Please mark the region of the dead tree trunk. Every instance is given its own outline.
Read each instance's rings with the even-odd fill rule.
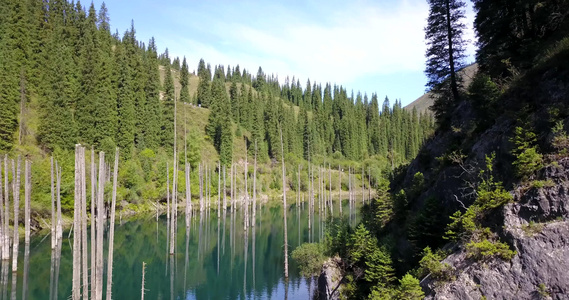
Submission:
[[[341,166],[338,167],[339,177],[339,181],[338,185],[339,193],[339,208],[340,218],[342,215],[342,182],[341,178],[342,173]]]
[[[3,255],[5,250],[4,248],[5,240],[4,231],[5,233],[4,220],[4,204],[1,180],[2,182],[2,166],[0,162],[0,258],[4,259],[3,258]]]
[[[257,163],[257,141],[255,138],[255,153],[254,160],[253,189],[253,196],[252,215],[252,226],[255,227],[256,221],[256,191]]]
[[[282,167],[282,177],[283,199],[283,204],[284,236],[284,273],[285,279],[288,279],[288,245],[287,214],[286,191],[286,173],[284,155],[284,150],[282,134],[282,128],[279,123],[280,139],[281,145]]]
[[[203,182],[202,169],[202,165],[200,162],[198,171],[199,175],[199,189],[200,207],[200,211],[201,213],[204,209],[203,190]]]
[[[61,249],[62,233],[63,235],[62,226],[61,202],[61,176],[62,170],[57,161],[55,162],[56,170],[56,187],[57,211],[56,232],[57,245],[59,245]]]
[[[104,199],[104,188],[105,180],[104,163],[105,153],[101,151],[99,154],[99,177],[98,181],[97,214],[97,222],[96,243],[97,247],[96,252],[96,300],[102,300],[103,278],[103,231]]]
[[[80,184],[81,180],[80,175],[80,152],[81,146],[77,143],[75,146],[75,155],[74,178],[74,203],[73,226],[73,266],[72,289],[72,299],[76,300],[80,299],[81,285],[80,287],[81,267],[81,259],[80,255],[81,241],[80,223],[81,193]]]
[[[10,229],[9,225],[10,215],[10,197],[8,185],[8,154],[4,158],[4,199],[3,203],[4,205],[1,209],[5,210],[2,217],[3,225],[2,234],[2,261],[10,260]],[[2,186],[2,174],[0,171],[0,187]],[[0,189],[0,194],[2,193],[1,188]]]
[[[331,170],[331,166],[329,162],[329,196],[329,197],[330,215],[333,216],[333,207],[332,190],[332,181]]]
[[[56,220],[55,215],[55,199],[54,178],[54,160],[52,156],[50,159],[50,176],[51,174],[50,181],[51,203],[51,232],[51,250],[55,249],[57,238],[56,240],[55,225],[56,227],[55,220]]]
[[[167,189],[167,216],[168,222],[170,219],[170,187],[169,170],[169,164],[168,162],[166,163],[167,179],[166,185]]]
[[[113,176],[113,186],[111,208],[110,222],[109,235],[108,257],[107,278],[107,284],[106,299],[110,300],[112,293],[112,285],[113,263],[114,237],[115,214],[117,186],[118,172],[119,154],[119,150],[120,149],[116,148],[114,165]]]
[[[248,154],[246,150],[245,162],[244,173],[244,181],[245,179],[244,186],[245,193],[244,202],[244,215],[245,213],[244,222],[244,229],[245,231],[248,226],[249,228],[249,205],[247,180],[248,174]]]
[[[186,227],[188,227],[189,229],[190,223],[190,217],[192,212],[191,195],[191,188],[190,175],[191,167],[189,163],[186,163],[185,170],[186,193],[186,207],[185,211],[186,215]]]
[[[145,288],[145,267],[146,265],[144,261],[142,264],[142,279],[141,296],[141,300],[144,300]]]
[[[17,168],[15,167],[15,163],[16,162],[12,161],[12,170],[13,176],[12,185],[14,204],[14,220],[13,237],[12,272],[17,272],[17,262],[18,254],[19,236],[18,232],[19,222],[19,208],[20,186],[20,174],[21,160],[18,155],[17,162]]]
[[[24,213],[25,221],[25,244],[29,246],[30,240],[30,211],[31,189],[31,167],[30,163],[26,158],[25,163],[25,186],[24,193],[25,209]]]
[[[96,171],[95,152],[93,146],[91,149],[91,178],[90,182],[91,186],[91,205],[90,209],[91,215],[91,224],[90,229],[91,239],[91,299],[97,299],[96,294],[96,255],[96,230],[95,211],[97,200],[97,169]]]
[[[82,256],[83,280],[83,299],[88,300],[89,283],[88,272],[88,254],[87,231],[87,220],[86,189],[86,176],[85,153],[85,148],[81,147],[80,155],[81,187],[81,241],[82,243],[81,248]]]
[[[218,219],[220,219],[221,213],[221,165],[219,161],[218,163],[218,208],[217,215]]]

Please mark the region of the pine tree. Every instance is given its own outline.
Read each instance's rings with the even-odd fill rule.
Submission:
[[[181,88],[180,95],[180,102],[185,103],[189,103],[190,101],[189,88],[189,73],[188,66],[186,60],[184,56],[180,72],[180,84]]]
[[[199,82],[197,92],[197,104],[207,108],[210,104],[211,94],[210,84],[211,78],[211,73],[208,68],[206,68],[204,60],[200,59],[198,67],[198,72]]]
[[[137,121],[137,132],[141,135],[141,139],[137,140],[139,149],[147,148],[157,150],[161,142],[161,134],[160,130],[162,125],[162,106],[160,102],[160,93],[159,95],[160,82],[157,53],[154,38],[152,38],[149,43],[146,57],[143,62],[138,58],[135,60],[136,68],[134,79],[143,89],[138,90],[134,88],[135,95],[138,102],[136,106],[137,114],[144,117],[137,119],[144,122]]]
[[[466,42],[462,38],[463,32],[465,25],[461,22],[464,17],[464,11],[465,3],[460,0],[429,0],[430,9],[429,12],[428,23],[425,29],[425,36],[427,43],[427,50],[426,52],[427,64],[425,72],[429,80],[426,86],[434,93],[435,101],[431,108],[432,109],[439,124],[446,124],[449,118],[449,114],[459,97],[459,89],[461,85],[461,78],[456,74],[463,63],[465,47]]]
[[[14,144],[14,133],[16,132],[18,124],[17,115],[17,105],[19,98],[17,93],[19,77],[15,71],[16,67],[14,63],[15,57],[9,36],[11,18],[11,11],[7,4],[2,4],[4,7],[0,11],[0,101],[0,150],[10,151]]]
[[[236,124],[240,124],[240,96],[238,93],[237,86],[235,81],[232,81],[229,91],[229,95],[231,104],[231,109],[233,120],[234,120]],[[244,86],[243,83],[242,86]]]
[[[98,146],[101,140],[97,126],[101,121],[102,116],[98,114],[103,104],[99,96],[98,91],[100,75],[101,57],[99,38],[97,33],[95,8],[92,3],[87,17],[83,11],[79,11],[79,21],[83,30],[78,31],[77,40],[80,54],[79,61],[79,66],[81,70],[80,88],[77,103],[76,117],[81,141],[90,145],[94,145]]]
[[[212,140],[214,145],[220,156],[220,161],[223,165],[227,165],[231,163],[232,156],[233,140],[231,121],[231,107],[225,87],[225,82],[222,68],[216,68],[216,72],[211,87],[211,110],[206,127],[206,132]]]
[[[125,47],[123,43],[117,43],[115,57],[119,72],[117,83],[117,103],[118,117],[117,138],[116,136],[117,145],[121,150],[121,155],[128,159],[131,154],[135,139],[135,116],[134,97],[132,92],[131,71],[125,51]]]

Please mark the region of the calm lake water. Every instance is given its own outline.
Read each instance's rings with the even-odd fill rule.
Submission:
[[[115,225],[113,280],[112,299],[141,299],[142,263],[146,262],[145,281],[145,299],[310,299],[315,287],[315,281],[300,277],[295,261],[289,258],[289,280],[284,281],[284,241],[282,207],[278,206],[262,206],[257,211],[256,226],[244,231],[242,211],[239,207],[234,217],[228,210],[224,219],[223,212],[218,219],[217,211],[194,213],[189,231],[186,231],[185,216],[181,212],[178,217],[176,237],[176,255],[168,255],[168,229],[166,215],[159,216],[158,222],[153,215],[134,218]],[[28,250],[21,240],[16,285],[16,299],[70,299],[72,279],[72,240],[65,231],[59,259],[56,251],[51,251],[49,236],[33,236]],[[288,210],[287,226],[288,230],[289,253],[302,243],[310,241],[318,241],[323,237],[324,229],[322,223],[324,216],[315,215],[312,230],[308,229],[308,209],[291,205]],[[13,281],[8,263],[2,262],[2,275],[0,279],[0,299],[12,299]],[[344,201],[343,210],[345,216],[349,214],[348,203]],[[334,214],[338,217],[339,207],[335,202]],[[352,212],[352,219],[359,218],[359,212]],[[105,257],[107,254],[107,241],[105,241]]]

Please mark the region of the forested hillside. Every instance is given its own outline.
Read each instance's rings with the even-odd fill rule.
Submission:
[[[120,147],[122,194],[128,202],[162,197],[165,189],[166,158],[172,156],[174,140],[174,101],[177,101],[177,150],[186,152],[194,174],[199,163],[227,165],[242,160],[247,152],[253,158],[254,141],[258,141],[259,158],[264,164],[281,157],[279,130],[282,126],[285,155],[293,155],[287,161],[312,161],[319,164],[348,165],[366,170],[374,184],[397,166],[412,159],[425,139],[432,134],[433,122],[429,115],[403,110],[399,101],[390,102],[387,97],[381,103],[376,93],[369,96],[332,83],[320,84],[308,82],[304,85],[294,78],[286,78],[283,84],[276,76],[265,74],[260,66],[255,76],[237,66],[210,65],[201,59],[197,65],[197,74],[191,74],[187,58],[170,58],[167,49],[159,55],[154,37],[147,43],[137,40],[134,22],[124,34],[110,32],[109,13],[103,3],[98,12],[92,3],[87,10],[80,2],[27,0],[23,1],[3,1],[0,12],[0,66],[0,151],[11,156],[22,154],[43,161],[31,169],[38,174],[47,174],[47,157],[53,155],[63,163],[64,169],[71,170],[72,151],[77,143],[107,152],[107,160],[112,162],[115,147]],[[271,189],[280,189],[278,171],[266,180],[274,183]],[[46,187],[38,187],[34,198],[46,200]],[[66,205],[72,205],[71,191],[64,187],[63,195]],[[71,177],[64,174],[63,180],[70,183]],[[179,156],[181,162],[186,161],[186,154]]]

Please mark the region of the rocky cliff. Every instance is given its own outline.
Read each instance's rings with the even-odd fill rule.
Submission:
[[[448,282],[435,282],[426,277],[422,282],[423,287],[429,291],[428,299],[569,299],[569,158],[565,158],[543,169],[542,176],[548,184],[542,187],[520,187],[514,191],[514,202],[507,205],[498,213],[503,222],[503,230],[499,233],[517,253],[510,262],[497,258],[485,261],[473,261],[467,258],[465,249],[459,249],[442,261],[453,266],[455,280]]]
[[[468,256],[464,242],[445,245],[450,254],[441,262],[451,266],[451,277],[445,281],[432,279],[430,274],[421,280],[421,285],[429,299],[569,299],[569,145],[566,140],[562,147],[552,144],[553,125],[560,123],[565,134],[569,131],[569,51],[565,50],[552,59],[535,68],[510,85],[493,109],[485,111],[490,115],[482,115],[475,108],[476,103],[464,101],[456,105],[449,128],[438,132],[423,148],[418,156],[392,186],[393,189],[411,186],[416,173],[421,171],[425,175],[426,189],[410,203],[412,213],[422,210],[428,197],[436,197],[448,216],[457,210],[463,211],[475,201],[477,181],[487,155],[494,153],[496,165],[493,173],[513,197],[513,201],[492,211],[485,218],[483,226],[489,228],[516,253],[510,261],[495,257],[474,259]],[[512,143],[516,127],[530,128],[535,135],[535,145],[543,155],[543,166],[525,179],[515,175],[514,152],[517,146]],[[407,239],[400,238],[396,253],[403,257],[414,244]]]

